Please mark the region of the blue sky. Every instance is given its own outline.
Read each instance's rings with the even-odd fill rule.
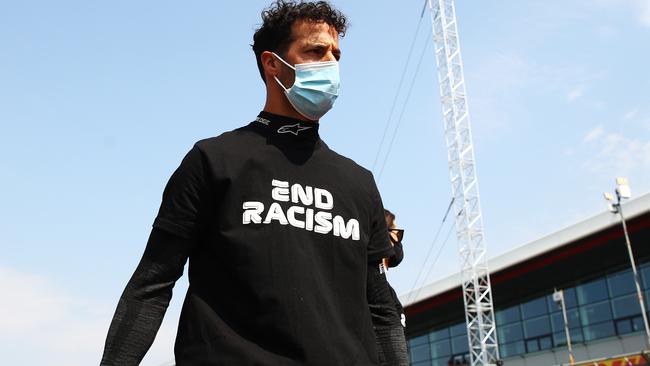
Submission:
[[[247,124],[263,106],[264,92],[249,45],[267,0],[242,2],[135,2],[29,1],[0,3],[0,233],[0,286],[4,291],[0,310],[0,353],[9,365],[97,365],[109,322],[120,294],[140,258],[167,179],[195,141]],[[613,190],[615,176],[628,176],[635,196],[650,190],[650,0],[499,1],[457,1],[457,9],[489,258],[606,209],[600,193]],[[410,290],[423,264],[432,269],[426,283],[456,272],[458,265],[456,240],[441,245],[449,227],[446,223],[432,252],[441,254],[435,265],[423,261],[450,199],[435,62],[428,12],[420,27],[403,88],[414,87],[398,126],[406,91],[402,89],[379,160],[381,165],[394,130],[394,143],[378,183],[386,207],[397,213],[399,225],[405,228],[405,261],[388,275],[399,294]],[[334,1],[349,17],[352,25],[342,42],[342,92],[334,109],[321,120],[322,137],[333,149],[372,169],[423,4],[419,2],[346,2]],[[159,365],[173,358],[172,345],[186,281],[180,281],[156,342],[142,364]]]

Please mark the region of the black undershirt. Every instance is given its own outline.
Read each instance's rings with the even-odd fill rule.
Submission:
[[[318,126],[262,112],[255,123],[218,137],[198,142],[181,164],[166,187],[161,207],[141,261],[123,293],[110,326],[101,365],[137,365],[153,341],[171,297],[173,285],[181,275],[188,257],[190,284],[180,319],[175,350],[177,365],[254,365],[407,364],[402,330],[386,278],[378,269],[379,260],[392,254],[383,216],[383,208],[371,174],[351,161],[331,151],[318,135]]]

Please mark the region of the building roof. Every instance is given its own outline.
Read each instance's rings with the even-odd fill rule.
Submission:
[[[602,230],[620,223],[618,216],[606,211],[533,241],[520,246],[499,256],[493,258],[488,261],[488,267],[491,273],[498,272],[545,253],[561,247],[567,244],[586,237]],[[461,275],[457,273],[399,296],[400,300],[405,307],[417,303],[461,286]],[[628,220],[650,211],[650,194],[646,194],[623,203],[623,213]]]

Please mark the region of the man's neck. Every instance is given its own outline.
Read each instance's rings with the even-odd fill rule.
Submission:
[[[278,97],[274,98],[270,98],[267,92],[267,99],[263,111],[277,115],[284,116],[295,119],[311,123],[318,123],[318,121],[308,119],[294,109],[292,105],[289,103],[284,94]]]

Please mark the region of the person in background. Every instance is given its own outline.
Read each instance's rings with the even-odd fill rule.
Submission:
[[[387,209],[384,209],[384,216],[386,221],[386,225],[388,229],[389,237],[394,250],[394,254],[384,260],[384,266],[387,268],[392,268],[397,266],[402,262],[404,255],[402,241],[404,234],[404,230],[397,228],[395,215]],[[391,296],[394,302],[396,310],[400,316],[402,327],[406,328],[406,319],[403,308],[394,289],[390,285]],[[404,338],[403,348],[406,349],[406,343]]]
[[[402,262],[404,255],[402,241],[405,230],[397,228],[395,215],[387,209],[384,209],[384,215],[389,234],[390,240],[395,254],[384,260],[384,264],[386,268],[392,268],[397,266]],[[404,311],[402,306],[392,286],[389,288],[397,310],[400,315],[402,326],[406,328],[406,321]]]

